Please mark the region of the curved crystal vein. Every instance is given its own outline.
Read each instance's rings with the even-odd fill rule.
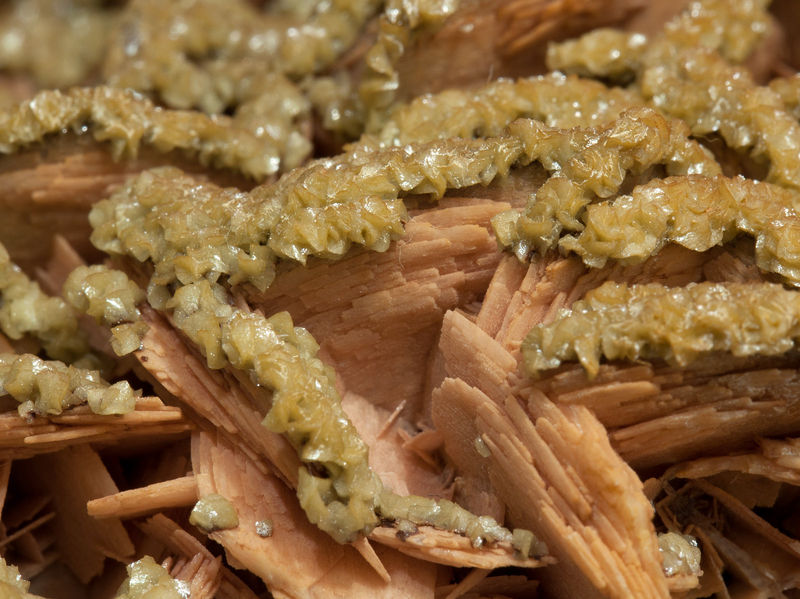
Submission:
[[[652,109],[642,107],[628,110],[609,125],[596,128],[562,130],[546,128],[533,121],[516,121],[509,130],[524,142],[526,157],[540,161],[553,174],[532,196],[523,212],[509,211],[496,216],[492,221],[499,243],[512,249],[522,259],[532,250],[545,251],[555,246],[563,230],[578,231],[583,229],[583,212],[593,201],[615,195],[629,174],[639,175],[656,165],[663,165],[668,174],[695,174],[716,175],[721,169],[709,152],[689,137],[688,128],[679,121],[667,119]]]
[[[79,0],[14,0],[8,12],[4,12],[0,27],[0,67],[6,70],[30,73],[40,86],[51,88],[66,87],[81,84],[102,61],[111,29],[116,20],[119,10],[99,2],[87,2]]]
[[[107,81],[114,86],[131,88],[144,92],[155,92],[169,106],[184,109],[198,107],[209,113],[217,113],[256,96],[248,88],[258,84],[259,79],[270,73],[285,73],[294,77],[309,75],[328,66],[355,41],[364,24],[382,5],[381,0],[335,0],[317,3],[309,15],[299,19],[297,15],[262,12],[244,0],[181,0],[170,2],[155,0],[133,0],[127,6],[113,35],[104,70]]]
[[[98,371],[70,366],[58,361],[45,361],[31,354],[18,354],[0,353],[0,393],[10,395],[20,403],[18,410],[21,416],[26,417],[33,415],[59,415],[66,409],[86,402],[94,413],[106,415],[128,413],[135,409],[136,398],[140,393],[133,390],[127,381],[120,381],[112,385],[102,379]]]
[[[452,89],[436,94],[424,95],[393,109],[388,119],[379,129],[371,130],[367,139],[373,138],[383,146],[394,146],[456,137],[467,138],[496,136],[502,134],[510,123],[519,118],[536,119],[551,127],[587,127],[601,125],[618,118],[625,109],[640,105],[643,101],[636,93],[617,88],[609,88],[598,82],[555,73],[546,75],[515,80],[497,80],[475,90]]]
[[[650,40],[642,34],[604,28],[593,30],[576,39],[551,45],[548,49],[547,62],[549,68],[589,76],[618,78],[635,74],[641,69],[668,62],[685,49],[705,49],[718,51],[726,60],[736,63],[742,62],[749,56],[768,30],[770,19],[767,8],[771,0],[692,0],[681,13],[665,25],[664,30]]]
[[[726,242],[743,233],[754,237],[756,262],[761,270],[781,274],[791,285],[800,286],[800,193],[771,184],[742,178],[691,176],[656,179],[633,189],[632,194],[587,207],[583,220],[585,228],[579,235],[563,237],[559,242],[561,249],[576,252],[588,266],[600,267],[609,259],[632,263],[643,261],[669,243],[676,243],[694,251],[704,251]]]
[[[547,53],[547,64],[550,69],[563,71],[589,77],[597,77],[621,80],[632,76],[639,69],[647,47],[647,37],[642,34],[607,28],[600,28],[592,31],[576,39],[549,45]]]
[[[556,174],[537,195],[524,216],[510,213],[494,223],[501,243],[511,243],[515,229],[542,220],[548,227],[546,244],[553,245],[563,224],[574,230],[579,211],[596,196],[607,197],[619,189],[628,171],[640,172],[655,164],[664,164],[669,173],[718,173],[719,166],[679,123],[668,121],[650,109],[637,109],[604,128],[561,130],[524,118],[513,122],[505,135],[484,139],[455,139],[385,148],[362,145],[335,158],[317,161],[246,193],[197,182],[172,168],[144,172],[110,198],[95,205],[89,217],[94,229],[91,240],[99,249],[113,253],[129,253],[141,261],[152,259],[156,266],[155,284],[164,285],[176,278],[184,284],[205,276],[229,275],[233,283],[247,280],[263,289],[272,281],[276,256],[304,262],[308,256],[334,257],[343,255],[354,243],[381,252],[401,233],[406,210],[399,195],[429,193],[440,197],[446,190],[487,183],[506,174],[514,164],[539,161]],[[567,201],[558,199],[568,190]]]
[[[72,310],[63,299],[45,294],[37,283],[30,280],[24,272],[12,262],[4,246],[0,243],[0,329],[11,339],[18,340],[27,335],[31,335],[40,341],[46,353],[56,359],[71,362],[87,357],[90,351],[87,339],[83,331],[79,328],[77,318]]]
[[[365,61],[367,71],[359,87],[359,96],[364,106],[368,128],[377,128],[386,118],[386,113],[395,101],[400,86],[399,75],[396,67],[406,48],[413,40],[415,32],[420,29],[437,27],[457,10],[461,0],[388,0],[379,22],[378,38],[366,54]]]
[[[628,285],[607,282],[573,304],[570,310],[563,310],[552,323],[535,326],[523,342],[522,351],[527,371],[535,376],[541,371],[557,367],[565,360],[578,360],[591,378],[597,374],[601,357],[611,360],[661,359],[683,366],[700,354],[716,351],[730,352],[737,356],[764,355],[780,355],[793,348],[800,333],[800,293],[772,284],[700,283],[672,289],[659,284]]]
[[[245,114],[235,117],[206,115],[193,111],[166,110],[156,106],[148,99],[132,91],[100,86],[92,88],[73,88],[63,92],[56,90],[43,91],[10,111],[0,114],[0,153],[11,153],[28,144],[41,141],[48,135],[72,129],[82,134],[86,129],[97,141],[110,141],[116,156],[135,155],[139,146],[145,144],[163,152],[180,150],[197,156],[202,163],[218,167],[235,169],[258,180],[275,173],[280,169],[295,166],[306,157],[309,148],[305,139],[298,141],[293,131],[296,114],[274,111],[269,119],[254,127],[255,121]]]
[[[113,195],[93,207],[89,217],[93,227],[92,242],[103,251],[119,254],[128,253],[141,261],[152,259],[156,266],[155,284],[165,285],[175,278],[185,283],[207,276],[230,275],[232,284],[246,280],[263,289],[272,281],[276,256],[304,262],[308,256],[334,257],[343,255],[353,243],[381,251],[387,249],[391,240],[401,235],[406,212],[400,193],[430,193],[440,196],[447,189],[487,183],[499,175],[504,175],[523,152],[519,140],[505,136],[486,140],[457,140],[349,154],[315,162],[288,174],[274,184],[260,186],[247,193],[199,182],[175,169],[156,169],[142,173]]]
[[[657,108],[688,123],[694,135],[700,136],[718,132],[730,147],[739,150],[747,150],[758,162],[769,161],[768,181],[800,190],[800,171],[797,167],[800,150],[800,124],[788,111],[780,95],[768,87],[755,85],[751,76],[745,69],[729,65],[716,53],[709,50],[694,50],[679,53],[672,63],[659,64],[646,70],[641,77],[641,91]]]
[[[360,534],[368,534],[379,522],[379,517],[437,526],[468,535],[475,542],[514,541],[514,535],[491,518],[476,516],[451,502],[411,496],[399,496],[385,489],[379,477],[369,466],[368,449],[342,408],[333,371],[317,357],[319,346],[305,329],[294,326],[288,313],[282,312],[268,318],[231,307],[223,286],[202,280],[178,288],[166,306],[173,309],[174,324],[199,346],[211,368],[220,368],[228,364],[251,373],[257,383],[273,390],[272,403],[263,423],[268,429],[286,436],[304,464],[299,471],[297,492],[300,503],[310,520],[340,543],[351,542]],[[547,550],[535,540],[525,544],[539,555]]]
[[[780,93],[782,89],[756,85],[747,69],[729,64],[743,62],[767,32],[770,18],[767,10],[768,0],[748,0],[740,3],[727,0],[702,0],[693,2],[658,35],[631,48],[632,35],[597,31],[550,50],[550,67],[603,77],[620,65],[625,65],[635,80],[632,86],[647,101],[667,115],[684,120],[696,137],[718,132],[730,147],[750,153],[757,161],[769,163],[769,181],[793,188],[800,188],[800,176],[797,164],[800,153],[800,127]]]

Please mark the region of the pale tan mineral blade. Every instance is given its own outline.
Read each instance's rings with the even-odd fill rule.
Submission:
[[[508,377],[516,371],[517,362],[506,350],[469,320],[455,312],[446,314],[440,344],[449,378],[442,385],[437,401],[444,401],[453,409],[460,408],[464,415],[474,414],[476,430],[489,451],[489,479],[508,510],[509,521],[529,529],[547,544],[558,563],[543,570],[542,576],[555,596],[667,597],[667,582],[662,572],[652,520],[653,512],[637,476],[610,447],[604,427],[583,407],[558,407],[536,388],[508,385]],[[471,459],[481,459],[477,449]]]
[[[567,1],[543,2],[539,0],[492,1],[464,4],[439,30],[426,34],[403,55],[398,65],[400,88],[406,98],[455,87],[468,88],[480,85],[491,79],[545,73],[544,50],[548,41],[570,37],[595,27],[619,23],[644,3],[638,0],[608,1]]]
[[[460,401],[454,401],[453,394],[446,393],[439,387],[433,391],[431,404],[433,423],[444,438],[444,451],[454,463],[459,465],[458,474],[462,491],[456,490],[456,498],[462,506],[479,515],[488,515],[494,517],[499,523],[505,519],[505,506],[497,496],[489,478],[490,462],[484,457],[489,453],[478,431],[474,416],[468,411],[464,410]],[[451,388],[451,393],[456,389]]]
[[[106,556],[124,562],[133,557],[134,547],[126,530],[118,519],[95,520],[86,513],[86,504],[88,500],[119,492],[98,454],[87,445],[77,445],[58,452],[37,457],[35,465],[43,483],[50,492],[56,513],[55,524],[56,542],[63,560],[84,584],[102,572]]]
[[[165,318],[151,309],[143,309],[143,318],[150,328],[143,341],[143,349],[135,354],[145,372],[154,378],[168,393],[184,402],[195,412],[212,423],[221,434],[250,454],[261,467],[266,467],[259,457],[266,457],[278,473],[288,481],[296,483],[299,461],[293,449],[283,437],[269,431],[260,424],[271,403],[271,395],[267,390],[246,384],[244,377],[238,378],[226,370],[209,370],[203,358],[197,355],[175,329],[171,327]]]
[[[520,287],[528,271],[528,266],[512,255],[504,255],[497,268],[485,296],[476,322],[480,328],[493,337],[497,335],[507,315],[509,306],[514,295]]]
[[[120,518],[130,518],[152,513],[169,508],[192,506],[199,500],[197,485],[193,475],[182,477],[119,492],[115,494],[91,500],[87,504],[87,511],[90,516],[97,518],[115,517]]]
[[[693,479],[698,478],[707,478],[723,472],[736,472],[760,476],[778,482],[783,482],[794,485],[800,485],[800,473],[799,469],[782,467],[773,461],[758,453],[731,455],[705,458],[701,458],[673,466],[667,473],[669,477]]]
[[[259,575],[276,597],[432,597],[438,566],[414,560],[387,549],[377,548],[378,555],[391,576],[391,583],[386,583],[353,548],[340,545],[308,522],[292,491],[274,476],[267,475],[253,465],[242,451],[204,433],[193,436],[193,461],[200,494],[215,492],[227,497],[237,508],[239,523],[237,528],[215,532],[210,535],[225,547],[230,561]],[[272,531],[269,537],[258,536],[259,522],[270,522]]]
[[[220,436],[249,456],[251,467],[275,472],[294,489],[300,464],[295,452],[284,438],[267,430],[260,424],[270,405],[270,393],[264,389],[255,387],[244,374],[229,370],[208,370],[203,359],[195,354],[164,318],[151,310],[143,309],[143,316],[150,328],[144,340],[144,348],[136,355],[148,373],[169,393],[183,401],[193,410],[214,424]],[[375,540],[431,561],[449,565],[491,568],[509,566],[537,566],[541,563],[536,559],[519,560],[510,544],[500,544],[491,548],[474,548],[469,539],[458,534],[421,526],[419,536],[408,542],[398,541],[395,528],[375,532]],[[441,493],[442,485],[436,481],[436,474],[423,474],[426,469],[408,454],[405,467],[417,470],[420,478],[415,486],[421,491],[430,490]],[[384,438],[381,443],[389,443],[402,453],[402,438]],[[388,448],[380,452],[387,456]]]
[[[367,398],[347,392],[342,399],[342,407],[358,431],[361,438],[369,447],[369,465],[381,478],[385,487],[400,495],[407,495],[411,494],[424,496],[450,498],[450,477],[439,468],[424,462],[418,455],[404,447],[404,439],[399,432],[405,428],[411,428],[411,424],[405,421],[402,416],[397,416],[391,421],[392,414],[370,403]]]
[[[746,445],[755,437],[791,434],[800,426],[800,399],[790,393],[784,394],[778,383],[766,389],[765,397],[741,395],[691,407],[671,414],[615,430],[610,434],[611,442],[624,458],[635,467],[641,468],[689,459],[714,451],[723,453],[737,450]],[[773,370],[744,373],[737,378],[762,374],[776,381],[784,380],[789,376],[792,390],[798,387],[797,374],[793,371]]]
[[[402,413],[413,420],[420,412],[429,353],[435,344],[442,317],[446,310],[475,303],[484,293],[501,257],[489,225],[490,217],[510,207],[506,203],[464,198],[444,199],[440,207],[413,216],[406,226],[404,236],[383,253],[357,251],[336,262],[313,260],[305,267],[296,267],[280,273],[271,287],[262,293],[250,288],[244,290],[245,299],[255,309],[271,314],[284,310],[289,311],[295,324],[307,328],[321,345],[321,354],[335,369],[346,389],[364,396],[382,408],[394,410],[401,399],[407,403]]]
[[[137,525],[145,534],[164,545],[167,551],[186,560],[191,560],[200,555],[205,563],[216,561],[214,557],[199,540],[162,514],[158,514]],[[221,576],[217,593],[217,599],[256,599],[256,595],[226,566],[221,566],[219,569]]]
[[[137,158],[115,160],[112,156],[110,144],[97,142],[87,137],[65,135],[48,141],[47,146],[39,146],[3,157],[0,173],[0,208],[4,217],[0,220],[0,236],[14,261],[24,269],[31,269],[44,263],[50,255],[49,239],[56,233],[63,235],[83,257],[96,259],[102,255],[89,243],[90,228],[87,217],[89,210],[94,203],[108,196],[110,189],[123,183],[126,178],[147,168],[169,164],[179,166],[191,172],[203,172],[201,165],[175,153],[162,154],[148,148],[142,148]],[[219,183],[252,185],[242,178],[217,172]]]
[[[220,557],[214,558],[197,552],[191,559],[181,558],[174,562],[169,569],[170,576],[174,579],[183,581],[189,586],[189,596],[193,599],[214,599],[220,586],[222,574]]]
[[[111,445],[123,442],[129,443],[146,441],[150,443],[177,439],[188,434],[193,427],[179,408],[164,405],[158,397],[143,397],[137,399],[135,411],[121,416],[103,416],[92,413],[87,406],[79,406],[71,409],[58,416],[47,418],[35,418],[30,422],[20,418],[16,410],[0,413],[0,458],[24,459],[35,455],[60,451],[66,447],[91,443],[98,445]]]
[[[665,473],[664,478],[708,478],[722,472],[731,472],[760,476],[776,482],[800,486],[800,440],[796,438],[786,439],[759,439],[759,451],[724,456],[706,457],[674,465]]]

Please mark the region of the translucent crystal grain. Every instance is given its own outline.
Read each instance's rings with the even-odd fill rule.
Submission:
[[[128,576],[117,591],[114,599],[189,599],[189,588],[185,582],[173,579],[163,567],[156,563],[152,557],[146,556],[141,559],[126,566]]]
[[[685,575],[698,575],[702,574],[701,565],[701,553],[696,539],[688,535],[683,535],[673,532],[658,534],[658,542],[663,561],[662,567],[666,576]]]
[[[397,92],[400,87],[399,74],[396,68],[398,62],[415,37],[416,30],[434,28],[455,12],[460,4],[460,0],[389,0],[385,3],[384,12],[379,22],[377,39],[366,55],[365,60],[367,71],[359,87],[359,96],[366,112],[367,127],[373,129],[379,126],[386,117],[387,112],[396,100]]]
[[[235,506],[225,497],[216,493],[212,493],[201,497],[194,506],[190,514],[189,519],[190,524],[199,528],[207,533],[219,530],[234,528],[239,525],[239,521]]]
[[[547,64],[550,69],[564,71],[580,75],[616,79],[620,80],[633,75],[639,69],[646,46],[647,38],[642,34],[605,28],[592,31],[577,39],[550,45],[547,54]]]

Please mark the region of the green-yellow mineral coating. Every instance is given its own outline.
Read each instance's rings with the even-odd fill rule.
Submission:
[[[117,9],[104,6],[102,2],[90,2],[79,0],[15,0],[0,19],[0,69],[30,73],[38,85],[49,88],[67,87],[81,84],[102,62],[111,29],[118,13]]]
[[[172,309],[174,322],[203,352],[211,368],[222,368],[228,364],[251,373],[256,382],[273,391],[272,405],[262,424],[271,430],[285,435],[297,452],[303,465],[299,471],[297,492],[300,503],[310,521],[342,543],[353,541],[360,534],[368,534],[382,518],[431,525],[465,534],[476,544],[499,541],[520,542],[519,550],[529,549],[538,555],[547,552],[543,545],[534,541],[528,543],[518,532],[516,537],[492,518],[478,517],[449,501],[410,496],[399,496],[385,489],[379,477],[368,465],[368,448],[342,409],[333,371],[317,357],[319,346],[305,329],[294,326],[288,313],[282,312],[267,318],[257,313],[244,312],[229,305],[225,289],[204,279],[178,288],[165,307]]]
[[[402,222],[407,214],[400,196],[407,194],[432,194],[438,198],[448,189],[457,189],[478,184],[487,184],[497,177],[505,175],[514,163],[523,157],[519,141],[509,135],[479,140],[449,140],[382,149],[361,147],[355,151],[327,160],[318,161],[286,175],[271,188],[263,186],[253,191],[252,198],[264,209],[273,210],[276,217],[270,229],[269,247],[279,256],[303,262],[312,255],[331,258],[341,256],[355,243],[380,252],[388,249],[390,242],[402,234]]]
[[[386,112],[395,101],[400,84],[397,64],[413,38],[415,30],[435,27],[439,25],[457,10],[461,0],[388,0],[380,20],[377,40],[365,57],[367,72],[359,88],[359,95],[367,112],[367,127],[373,129],[381,124],[386,116]]]
[[[598,372],[600,357],[613,360],[660,359],[683,366],[701,354],[717,351],[729,352],[737,356],[764,355],[780,355],[795,347],[795,340],[800,338],[800,293],[769,283],[700,283],[681,288],[670,288],[659,284],[627,285],[607,282],[562,312],[553,323],[534,326],[523,342],[522,350],[527,370],[533,375],[558,366],[565,360],[578,360],[591,378]]]
[[[298,133],[292,133],[295,112],[270,111],[269,121],[245,113],[231,117],[221,115],[209,116],[195,111],[169,110],[155,106],[150,100],[135,92],[103,86],[85,88],[73,88],[65,91],[51,90],[43,91],[9,111],[0,114],[0,153],[10,153],[26,145],[43,140],[48,135],[71,129],[81,133],[85,130],[99,141],[110,141],[115,155],[135,155],[140,145],[148,145],[162,152],[181,150],[197,157],[202,163],[217,167],[237,170],[256,179],[262,179],[284,168],[290,168],[300,163],[310,151],[307,140]]]
[[[658,547],[663,560],[662,566],[666,576],[694,575],[698,576],[702,574],[701,565],[701,551],[695,538],[688,535],[682,535],[674,532],[658,533]]]
[[[38,415],[57,415],[71,407],[86,403],[94,413],[105,415],[116,414],[124,414],[134,410],[136,398],[139,392],[134,392],[127,381],[121,381],[111,385],[102,379],[98,371],[69,366],[57,361],[46,361],[31,354],[20,354],[0,353],[0,392],[11,396],[21,404],[18,409],[21,416]]]
[[[509,211],[494,217],[493,224],[499,243],[511,247],[520,258],[526,257],[532,249],[545,251],[555,246],[563,229],[579,231],[583,228],[582,217],[587,206],[598,199],[610,197],[617,193],[629,174],[638,175],[657,165],[663,165],[669,174],[693,174],[714,175],[720,173],[720,167],[707,150],[689,138],[689,131],[682,122],[666,118],[650,108],[641,107],[627,110],[618,119],[603,127],[562,130],[546,127],[536,121],[516,120],[508,131],[524,143],[526,158],[540,161],[552,175],[532,196],[523,212]]]
[[[718,133],[731,148],[750,152],[756,161],[769,161],[769,181],[793,188],[800,188],[800,171],[797,167],[800,150],[800,125],[784,103],[780,88],[757,86],[747,69],[729,64],[744,61],[768,31],[769,15],[767,10],[768,0],[733,2],[729,0],[703,0],[693,3],[651,40],[631,46],[632,35],[592,32],[581,38],[550,49],[550,66],[570,71],[602,76],[620,65],[630,68],[630,75],[635,77],[634,87],[646,101],[667,115],[684,120],[696,137]],[[604,64],[603,56],[611,57]]]
[[[230,275],[232,284],[246,279],[263,290],[272,280],[275,257],[265,244],[272,215],[268,209],[257,210],[250,194],[234,189],[223,189],[211,184],[199,182],[175,168],[165,167],[144,172],[131,180],[111,197],[96,204],[88,217],[94,229],[91,238],[96,247],[111,254],[128,254],[140,261],[151,259],[155,265],[154,284],[165,285],[176,280],[183,284],[205,277],[213,278],[222,274]]]
[[[189,518],[189,523],[208,533],[218,530],[230,529],[237,527],[239,523],[238,515],[234,506],[228,499],[221,495],[215,493],[211,493],[200,498],[191,511]]]
[[[649,41],[645,35],[603,28],[594,30],[576,39],[552,45],[548,50],[547,61],[550,69],[599,77],[617,77],[634,74],[644,67],[655,67],[667,63],[683,50],[703,49],[717,51],[728,61],[739,63],[746,59],[768,31],[770,17],[767,8],[770,0],[692,0],[682,12],[665,26],[663,32]]]
[[[111,326],[124,322],[132,322],[140,319],[141,315],[137,307],[145,298],[145,293],[122,271],[111,269],[103,265],[94,265],[90,266],[81,266],[72,271],[65,282],[63,292],[65,298],[74,308],[91,316],[98,322]]]
[[[113,36],[105,66],[106,81],[113,86],[132,89],[152,95],[169,107],[181,109],[195,108],[214,115],[229,111],[238,127],[249,132],[265,146],[272,145],[280,152],[267,152],[263,161],[274,163],[270,173],[295,167],[308,157],[312,149],[308,136],[311,124],[311,104],[299,86],[309,85],[308,76],[328,67],[358,38],[365,23],[382,5],[381,0],[341,0],[259,10],[246,0],[182,0],[171,2],[156,0],[133,0],[127,6]],[[330,89],[316,88],[315,100],[331,108],[337,101]],[[352,126],[352,135],[361,131],[360,108],[359,116],[349,115],[343,120],[351,125],[335,124],[340,129]],[[265,154],[266,147],[251,155]]]
[[[156,266],[155,284],[164,286],[175,279],[184,284],[205,277],[229,276],[232,283],[247,281],[262,289],[271,283],[276,256],[303,262],[312,255],[330,258],[342,256],[354,243],[378,251],[387,250],[392,240],[400,236],[406,211],[399,194],[418,193],[441,195],[449,188],[460,188],[490,181],[507,173],[512,164],[522,157],[521,143],[513,137],[505,136],[483,140],[438,141],[411,147],[366,150],[318,161],[293,171],[272,184],[261,185],[248,193],[199,182],[173,168],[153,169],[136,177],[107,200],[95,204],[89,218],[94,229],[91,239],[97,248],[113,254],[129,254],[141,261],[151,259]]]
[[[666,24],[663,36],[665,42],[663,50],[669,51],[666,46],[671,45],[675,48],[700,47],[718,50],[725,59],[735,63],[744,62],[767,32],[771,18],[767,9],[771,0],[694,0],[674,19]]]
[[[263,423],[271,430],[286,435],[305,465],[299,472],[298,497],[310,520],[340,542],[352,541],[360,533],[367,533],[379,522],[375,512],[382,487],[380,480],[369,467],[367,448],[342,409],[332,371],[317,357],[318,345],[307,330],[294,326],[288,313],[280,313],[268,318],[255,313],[245,313],[228,305],[225,290],[219,285],[203,280],[179,287],[167,306],[173,309],[174,323],[202,349],[211,368],[220,368],[229,363],[234,367],[251,372],[257,382],[273,391],[272,405]]]
[[[768,87],[757,86],[746,69],[729,65],[715,52],[707,50],[681,52],[670,66],[655,66],[645,71],[641,80],[642,93],[658,108],[668,114],[684,120],[691,128],[694,135],[701,136],[716,132],[735,150],[748,150],[756,160],[769,162],[768,181],[800,190],[800,175],[797,166],[800,149],[800,124],[787,110],[780,96]]]
[[[299,470],[298,497],[310,520],[339,541],[354,540],[354,535],[371,530],[377,523],[375,508],[382,483],[368,465],[368,449],[341,407],[341,401],[334,384],[334,373],[317,356],[318,344],[305,329],[294,327],[288,313],[282,312],[265,319],[259,315],[236,312],[223,330],[223,347],[233,367],[253,371],[259,382],[273,389],[272,405],[264,420],[264,425],[271,430],[285,435],[296,449],[302,462],[316,468]],[[323,474],[314,470],[321,467]]]
[[[155,94],[169,106],[186,109],[196,107],[208,113],[219,113],[229,107],[239,106],[267,95],[280,98],[278,91],[261,85],[261,80],[282,73],[295,77],[309,75],[327,67],[356,40],[364,24],[383,4],[378,0],[335,0],[317,3],[305,15],[264,13],[245,0],[181,0],[173,2],[154,0],[134,0],[129,3],[113,36],[104,71],[109,84]]]
[[[145,300],[145,293],[122,271],[111,269],[103,265],[81,266],[71,272],[64,284],[63,291],[64,298],[74,308],[91,316],[98,322],[110,327],[112,332],[112,349],[120,356],[139,349],[148,327],[141,320],[141,314],[137,306]]]
[[[646,49],[647,37],[639,33],[628,32],[600,27],[576,39],[548,46],[547,65],[550,69],[559,70],[584,76],[617,79],[623,79],[635,73],[641,65],[642,58]]]
[[[576,252],[588,266],[601,267],[610,259],[631,263],[638,263],[655,254],[668,243],[676,243],[694,251],[704,251],[726,242],[743,233],[754,238],[756,263],[764,271],[778,273],[794,286],[800,286],[800,254],[797,249],[800,238],[800,193],[794,190],[741,177],[730,178],[719,175],[715,177],[691,175],[653,180],[634,189],[631,194],[587,207],[583,220],[585,227],[579,235],[563,237],[558,243],[562,250]]]
[[[518,118],[529,118],[539,120],[549,126],[564,128],[598,126],[616,119],[626,109],[643,103],[637,94],[618,88],[609,88],[598,82],[555,73],[542,76],[512,80],[497,80],[475,90],[452,89],[436,94],[424,95],[393,109],[387,121],[379,129],[368,132],[382,145],[389,146],[423,142],[454,137],[466,138],[495,136],[503,133],[508,125]]]
[[[769,88],[779,96],[785,107],[796,119],[800,119],[800,72],[788,77],[779,77],[770,81]]]
[[[515,550],[524,556],[533,555],[541,555],[546,554],[547,550],[546,546],[540,541],[535,536],[531,531],[525,529],[515,528],[512,533],[511,543]]]
[[[43,599],[38,596],[34,596],[28,592],[30,582],[24,579],[16,566],[8,563],[0,556],[0,595],[5,599]]]
[[[173,579],[163,567],[156,563],[152,557],[147,556],[128,565],[127,570],[128,576],[116,593],[115,599],[188,599],[190,590],[189,585],[183,581]]]
[[[87,356],[90,350],[85,334],[79,328],[77,318],[72,310],[63,299],[46,295],[36,282],[32,281],[11,260],[4,246],[0,243],[0,328],[9,338],[17,340],[29,335],[38,339],[49,356],[56,359],[71,362]]]
[[[406,214],[401,194],[444,194],[446,190],[487,183],[507,173],[512,166],[538,160],[556,175],[531,204],[530,215],[507,214],[496,227],[501,243],[514,243],[515,229],[540,220],[553,238],[546,242],[551,246],[558,237],[549,229],[562,223],[554,217],[569,213],[569,223],[593,197],[607,197],[617,191],[628,171],[637,173],[657,164],[665,165],[668,172],[716,174],[720,168],[679,123],[667,119],[644,107],[627,113],[606,127],[562,130],[526,118],[515,121],[505,134],[484,139],[449,139],[383,148],[362,144],[337,157],[316,161],[283,176],[278,182],[262,185],[247,193],[200,183],[174,169],[155,169],[141,174],[91,211],[92,241],[100,249],[110,253],[128,253],[142,261],[152,259],[156,266],[155,285],[165,285],[176,279],[182,283],[227,275],[232,283],[247,281],[263,289],[271,282],[277,257],[304,262],[312,255],[328,258],[343,256],[354,243],[381,252],[400,234]],[[559,207],[560,187],[568,187],[569,194]]]
[[[513,532],[502,526],[491,516],[477,516],[452,501],[413,496],[401,496],[384,490],[381,495],[379,511],[383,517],[416,525],[427,525],[460,533],[470,538],[476,548],[486,542],[509,542],[523,557],[546,554],[547,548],[529,531],[516,528]]]
[[[235,122],[255,135],[281,142],[281,170],[289,170],[307,158],[312,149],[309,139],[312,102],[324,115],[325,126],[357,137],[363,127],[363,110],[352,92],[345,100],[330,77],[317,86],[314,75],[326,69],[359,38],[366,23],[383,5],[382,0],[333,0],[329,2],[271,4],[260,10],[245,0],[181,0],[173,2],[154,0],[134,0],[129,2],[113,35],[104,70],[108,84],[150,94],[169,107],[184,109],[196,108],[210,114],[232,112]]]
[[[117,356],[123,356],[141,349],[143,340],[148,330],[147,324],[142,321],[122,323],[110,328],[112,335],[110,342],[112,349]]]

